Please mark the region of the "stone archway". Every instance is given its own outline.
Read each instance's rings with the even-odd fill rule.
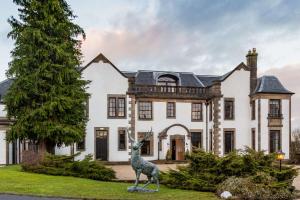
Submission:
[[[159,133],[158,137],[160,146],[159,149],[160,152],[162,157],[166,157],[168,156],[168,150],[171,157],[168,159],[175,160],[184,160],[185,158],[185,152],[190,149],[189,146],[191,135],[189,129],[185,126],[181,124],[174,124],[169,126]]]
[[[181,124],[175,124],[171,125],[166,128],[161,132],[160,132],[158,136],[160,140],[161,139],[166,139],[168,135],[167,132],[168,134],[169,129],[173,128],[171,127],[175,127],[177,126],[181,127],[186,130],[187,134],[187,138],[188,136],[190,139],[191,135],[191,134],[188,128],[185,126]]]

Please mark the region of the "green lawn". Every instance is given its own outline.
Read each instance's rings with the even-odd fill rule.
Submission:
[[[111,199],[139,199],[172,200],[176,199],[189,200],[217,200],[216,196],[211,193],[199,192],[183,190],[170,189],[162,186],[159,192],[150,194],[142,193],[127,193],[127,187],[131,185],[126,183],[106,182],[95,181],[91,180],[71,177],[49,176],[50,175],[33,174],[20,171],[20,166],[11,166],[9,167],[0,167],[0,193],[26,194],[44,196],[74,197],[81,198]]]

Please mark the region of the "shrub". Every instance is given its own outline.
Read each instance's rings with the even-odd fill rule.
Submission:
[[[292,181],[297,174],[296,170],[286,166],[280,173],[278,166],[274,165],[275,157],[273,154],[265,154],[263,151],[257,152],[246,147],[245,151],[238,151],[232,152],[223,157],[219,157],[211,153],[207,153],[201,150],[194,150],[187,158],[191,163],[187,166],[181,167],[177,170],[171,170],[165,173],[162,173],[161,179],[162,179],[161,183],[173,188],[189,189],[203,191],[216,191],[218,184],[225,185],[231,183],[233,184],[232,188],[236,186],[235,190],[239,190],[243,191],[235,193],[245,193],[247,194],[255,189],[252,188],[258,188],[258,194],[250,193],[246,199],[250,196],[259,196],[265,193],[266,196],[270,196],[272,192],[282,192],[284,196],[291,195],[293,190]],[[234,182],[230,182],[230,177],[242,178],[236,180],[242,182],[239,184],[246,183],[250,186],[245,188],[234,185]],[[229,179],[229,182],[223,182]],[[267,186],[265,187],[260,187],[261,186]]]
[[[171,160],[172,158],[171,152],[168,148],[166,155],[166,160]]]
[[[46,155],[44,159],[37,164],[22,164],[22,169],[25,171],[36,173],[52,175],[61,176],[71,176],[91,179],[105,181],[109,181],[115,178],[115,172],[110,168],[106,167],[98,161],[92,161],[92,156],[90,155],[86,156],[82,161],[73,161],[75,156],[80,155],[77,154],[73,156],[64,156],[50,155]]]
[[[244,178],[238,177],[230,177],[222,183],[218,185],[217,193],[220,195],[223,191],[228,191],[235,197],[240,198],[238,199],[253,200],[274,200],[272,199],[281,200],[286,200],[293,199],[293,196],[291,192],[286,188],[282,187],[278,188],[274,188],[272,185],[273,182],[271,182],[263,181],[263,183],[259,183],[255,182],[255,178],[251,177]],[[268,180],[274,180],[270,175],[264,174],[265,175],[260,174],[259,176],[263,176],[264,177]]]

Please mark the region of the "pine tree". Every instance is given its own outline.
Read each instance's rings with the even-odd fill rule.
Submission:
[[[80,49],[80,43],[79,36],[85,37],[84,30],[73,22],[75,16],[65,0],[13,0],[19,7],[19,20],[13,17],[7,19],[13,30],[7,35],[15,41],[15,47],[11,53],[12,57],[7,73],[7,77],[15,80],[3,100],[6,105],[7,115],[13,122],[8,130],[7,137],[8,141],[28,139],[36,142],[40,144],[46,141],[59,146],[63,144],[68,145],[81,140],[84,135],[86,122],[85,107],[85,102],[89,95],[85,92],[88,82],[81,79],[81,75],[78,69],[81,63],[82,55]]]

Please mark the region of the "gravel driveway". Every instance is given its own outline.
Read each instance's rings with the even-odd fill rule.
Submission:
[[[131,166],[132,165],[112,165],[107,167],[111,167],[116,173],[116,175],[117,179],[122,180],[130,181],[135,180],[135,174]],[[188,164],[157,164],[157,168],[158,167],[160,171],[166,171],[170,169],[176,169],[177,166],[181,166],[186,165]],[[147,178],[146,176],[142,174],[140,177],[140,180],[147,180]]]

